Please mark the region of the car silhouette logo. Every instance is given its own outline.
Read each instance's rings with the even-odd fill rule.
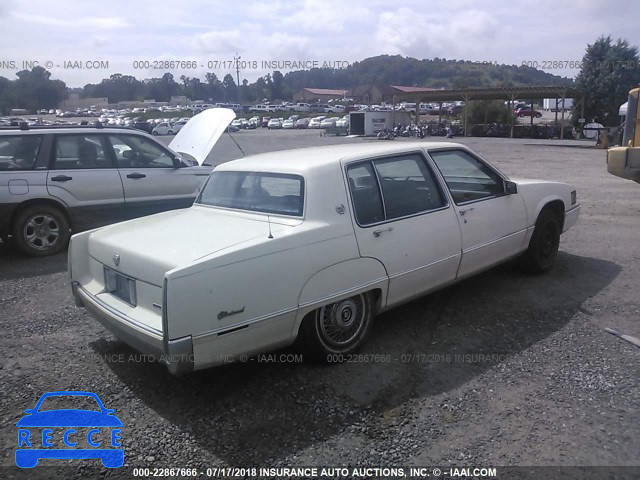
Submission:
[[[116,254],[114,254],[113,257],[113,261],[116,266],[118,266],[120,262],[120,255]]]
[[[33,409],[25,409],[26,414],[16,424],[18,431],[18,447],[15,451],[15,464],[21,468],[34,468],[40,458],[61,459],[100,459],[105,468],[120,468],[124,463],[124,454],[121,445],[121,428],[123,424],[114,414],[114,410],[105,408],[96,393],[80,391],[57,391],[44,393],[40,398]],[[100,410],[70,409],[40,410],[44,400],[50,397],[66,397],[89,397],[95,400]],[[54,448],[53,442],[54,428],[56,432],[65,430],[61,437],[65,448]],[[79,444],[87,443],[87,448],[81,448]],[[38,434],[41,428],[41,435]]]

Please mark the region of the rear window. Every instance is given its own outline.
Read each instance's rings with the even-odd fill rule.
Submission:
[[[197,203],[220,207],[291,216],[302,216],[304,203],[304,183],[303,178],[297,175],[256,172],[213,172],[209,180],[203,189]]]
[[[13,170],[30,170],[34,168],[42,140],[42,136],[38,135],[17,135],[15,136],[0,136],[0,171]]]

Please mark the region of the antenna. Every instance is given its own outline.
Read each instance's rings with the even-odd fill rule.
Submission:
[[[273,239],[274,238],[271,231],[270,217],[271,216],[267,215],[268,223],[269,233],[268,237],[269,239]]]

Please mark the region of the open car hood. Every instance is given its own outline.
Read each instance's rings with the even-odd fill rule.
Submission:
[[[219,108],[212,108],[203,111],[192,118],[183,126],[168,146],[175,152],[193,157],[199,165],[203,164],[216,143],[231,122],[236,116],[235,112],[231,109]]]

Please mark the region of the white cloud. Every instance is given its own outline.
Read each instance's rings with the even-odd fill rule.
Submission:
[[[640,4],[622,0],[611,0],[604,8],[598,0],[576,0],[570,3],[551,0],[521,0],[517,2],[460,0],[402,0],[400,7],[387,0],[368,0],[362,3],[345,0],[246,0],[239,2],[207,2],[200,0],[181,0],[177,2],[160,2],[156,0],[113,0],[97,2],[68,2],[0,0],[4,38],[19,38],[20,42],[0,42],[0,58],[60,62],[70,59],[90,60],[96,58],[110,61],[109,71],[70,70],[54,69],[51,74],[73,86],[98,81],[114,73],[132,74],[142,78],[158,75],[157,71],[133,70],[133,60],[181,59],[228,60],[237,52],[246,60],[280,60],[355,61],[384,53],[412,56],[420,59],[438,57],[520,64],[524,60],[580,60],[588,43],[593,43],[600,34],[627,37],[632,45],[640,45],[640,34],[636,24],[640,11]],[[257,69],[240,73],[251,81],[269,72]],[[204,70],[172,71],[176,78],[183,74],[204,76]],[[0,70],[0,75],[14,78],[15,71]],[[227,71],[215,71],[221,78]],[[577,72],[552,72],[573,75]]]

